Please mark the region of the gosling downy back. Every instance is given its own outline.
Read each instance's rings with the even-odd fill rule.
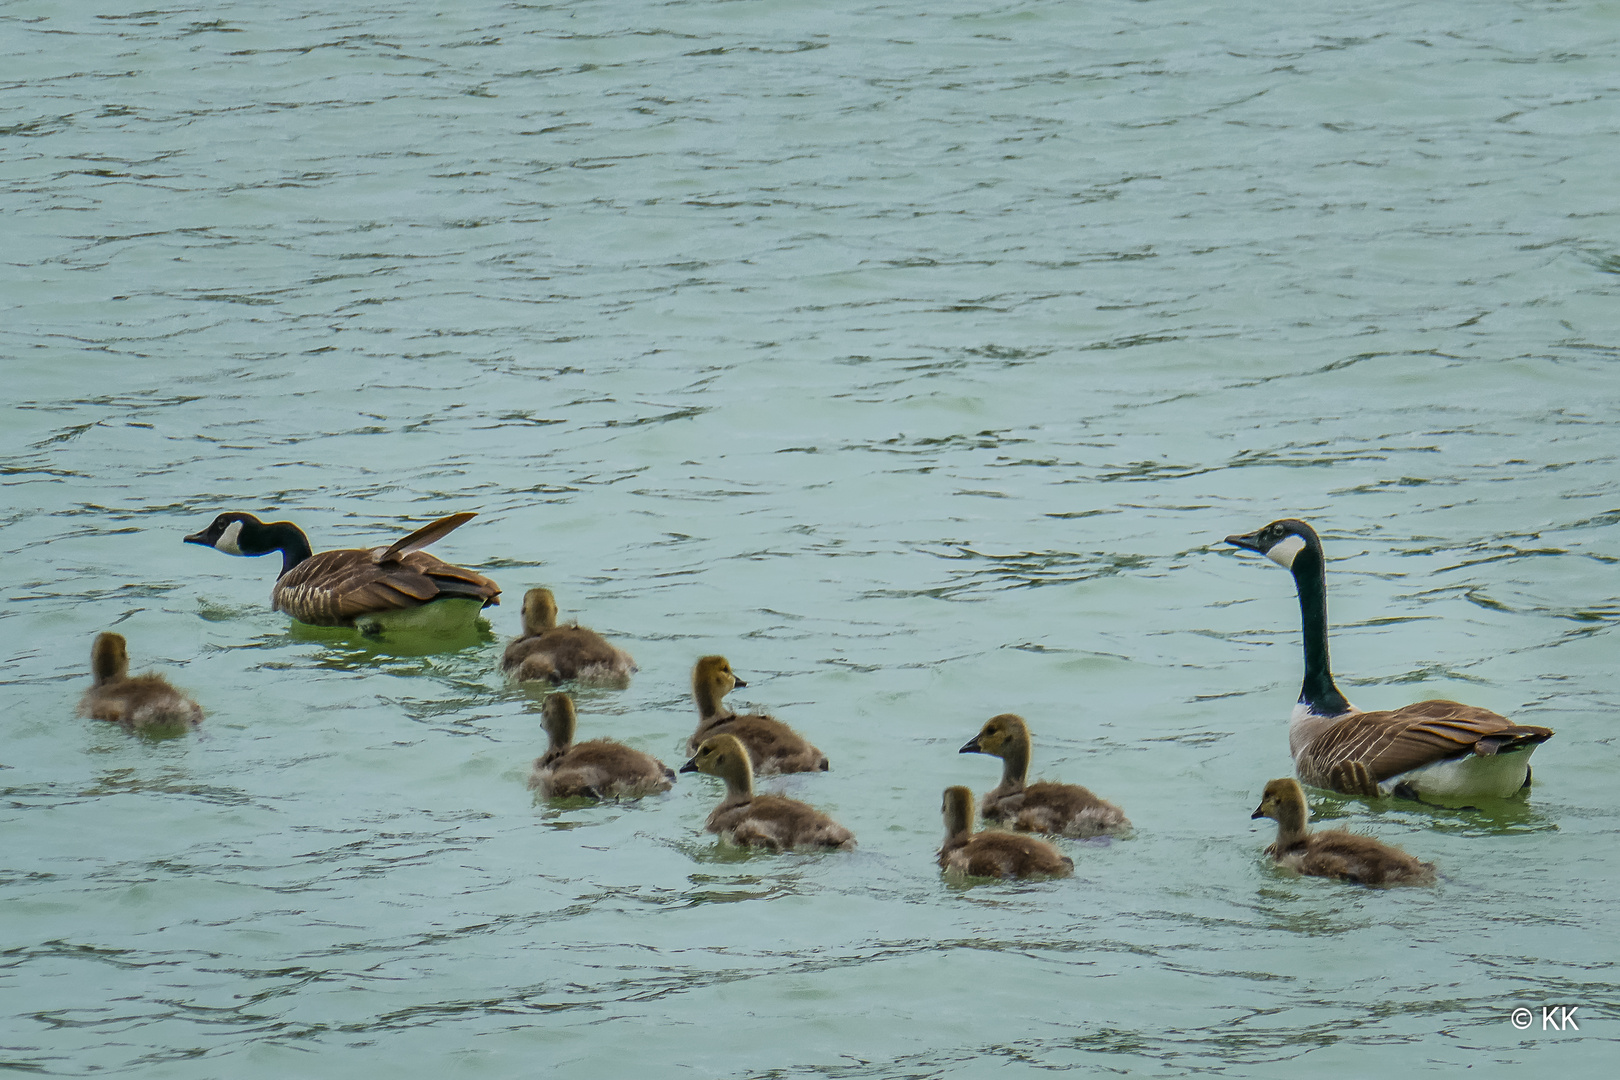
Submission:
[[[597,739],[577,744],[573,742],[578,718],[572,697],[561,692],[547,696],[542,706],[542,721],[549,738],[549,750],[535,761],[529,780],[530,788],[549,798],[583,797],[598,800],[632,798],[668,791],[676,781],[674,772],[650,755],[610,739]]]
[[[942,805],[946,836],[938,855],[939,864],[946,872],[968,877],[1017,878],[1066,875],[1073,871],[1073,862],[1050,844],[1031,836],[1004,832],[974,832],[972,827],[973,797],[971,790],[961,785],[945,788]]]
[[[533,588],[525,595],[522,614],[524,633],[508,645],[502,660],[502,670],[518,681],[547,681],[555,685],[571,679],[590,684],[625,687],[638,667],[628,653],[614,646],[594,631],[577,625],[557,627],[557,606],[552,592],[545,588]]]
[[[80,700],[77,712],[84,717],[118,723],[147,734],[178,734],[197,726],[204,716],[196,702],[176,689],[161,676],[149,673],[132,678],[128,676],[127,642],[121,634],[106,632],[98,635],[93,643],[91,662],[93,683]]]

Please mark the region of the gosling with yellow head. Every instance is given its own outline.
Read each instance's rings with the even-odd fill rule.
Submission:
[[[1279,778],[1267,783],[1259,806],[1250,817],[1254,819],[1269,817],[1278,822],[1277,840],[1265,849],[1276,865],[1304,875],[1321,876],[1373,886],[1434,883],[1435,868],[1394,847],[1370,837],[1338,829],[1311,832],[1307,829],[1308,807],[1301,785],[1293,778]]]
[[[692,758],[681,767],[681,772],[701,772],[724,780],[728,791],[719,806],[708,817],[705,830],[739,846],[752,846],[774,851],[801,849],[851,849],[856,845],[853,833],[806,803],[779,795],[755,795],[753,788],[753,771],[748,751],[735,735],[721,734],[705,738]]]
[[[1086,788],[1078,785],[1042,781],[1031,785],[1026,784],[1032,743],[1026,722],[1016,714],[1006,713],[989,719],[978,734],[960,749],[959,753],[980,753],[1000,757],[1004,762],[1002,782],[983,797],[982,814],[986,820],[1004,823],[1022,831],[1081,837],[1123,833],[1132,827],[1120,807],[1099,798]]]
[[[695,753],[702,742],[712,736],[723,734],[734,736],[746,746],[755,774],[826,771],[830,765],[825,755],[785,723],[763,714],[737,714],[723,704],[723,698],[735,687],[748,685],[736,677],[726,657],[715,655],[702,657],[695,665],[692,678],[694,700],[701,720],[689,741],[688,750]]]

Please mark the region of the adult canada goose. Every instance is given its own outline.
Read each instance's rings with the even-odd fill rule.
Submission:
[[[753,774],[749,753],[737,737],[726,733],[704,739],[694,756],[681,767],[680,772],[701,772],[724,779],[728,792],[706,821],[706,830],[736,844],[778,851],[800,848],[849,849],[855,846],[853,833],[806,803],[779,795],[754,795]]]
[[[1002,782],[983,797],[982,814],[986,819],[1004,823],[1024,831],[1086,837],[1128,830],[1131,824],[1118,806],[1100,799],[1083,786],[1042,781],[1026,787],[1031,743],[1027,725],[1021,717],[1008,713],[991,718],[977,735],[960,749],[959,753],[979,753],[1001,757],[1004,762]]]
[[[1021,878],[1025,877],[1065,875],[1073,871],[1073,862],[1047,842],[1028,836],[1004,832],[974,832],[972,827],[973,795],[968,787],[954,786],[945,788],[942,805],[946,838],[938,854],[939,865],[948,872],[973,877]]]
[[[1277,865],[1307,875],[1347,880],[1370,886],[1433,883],[1436,874],[1433,864],[1421,862],[1403,851],[1370,837],[1338,829],[1315,832],[1307,831],[1308,808],[1300,784],[1290,777],[1270,781],[1264,789],[1262,801],[1250,818],[1270,817],[1278,822],[1277,840],[1265,849]]]
[[[693,696],[701,719],[688,744],[689,752],[695,752],[700,744],[711,735],[726,734],[735,736],[746,746],[752,759],[754,771],[761,775],[780,773],[829,770],[829,763],[825,755],[786,724],[764,714],[736,714],[721,702],[733,687],[748,685],[734,675],[726,658],[719,656],[705,656],[696,663],[693,673]]]
[[[552,592],[545,588],[532,588],[524,597],[522,613],[523,634],[508,645],[503,656],[502,669],[519,681],[546,680],[555,684],[572,679],[600,684],[626,686],[637,667],[631,655],[612,645],[594,631],[576,625],[557,627],[557,606]]]
[[[572,698],[563,692],[548,695],[542,706],[542,721],[550,741],[548,751],[535,761],[528,785],[546,797],[631,798],[667,791],[674,785],[675,773],[652,756],[612,740],[601,739],[575,744],[576,712]]]
[[[1489,710],[1446,700],[1430,700],[1387,711],[1364,712],[1351,705],[1333,683],[1328,652],[1324,553],[1318,536],[1305,521],[1282,518],[1251,534],[1226,536],[1226,543],[1261,553],[1291,571],[1296,584],[1303,622],[1304,677],[1300,696],[1291,716],[1289,738],[1297,776],[1306,783],[1365,798],[1393,794],[1408,798],[1453,801],[1482,796],[1507,797],[1529,785],[1531,756],[1536,746],[1555,734],[1547,727],[1519,725]]]
[[[182,731],[196,726],[204,717],[198,704],[177,690],[161,676],[149,673],[132,678],[128,676],[127,642],[121,634],[105,632],[98,635],[93,642],[91,660],[93,684],[82,696],[78,709],[80,716],[119,723],[143,732]]]
[[[405,629],[435,629],[446,633],[469,628],[482,607],[498,603],[499,588],[493,581],[473,571],[457,567],[421,551],[476,515],[463,512],[434,521],[388,546],[368,549],[336,549],[313,555],[305,534],[290,522],[265,523],[244,511],[221,513],[206,529],[185,537],[184,542],[208,546],[230,555],[261,556],[280,550],[284,562],[272,591],[272,606],[307,624],[319,626],[354,626],[369,634]]]

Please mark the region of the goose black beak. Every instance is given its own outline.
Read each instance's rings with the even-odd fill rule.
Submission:
[[[740,678],[733,676],[734,680],[734,687],[745,688],[749,685]]]
[[[960,748],[959,753],[983,753],[980,745],[978,736],[976,736]]]
[[[1262,807],[1256,809],[1251,815],[1251,820],[1265,817],[1264,808]]]
[[[695,756],[682,765],[678,771],[680,773],[698,772]]]
[[[1259,531],[1248,534],[1236,534],[1225,537],[1223,542],[1245,549],[1264,554],[1264,549],[1258,541]]]
[[[200,532],[185,536],[183,542],[205,546],[212,546],[212,544],[206,537],[204,532]]]

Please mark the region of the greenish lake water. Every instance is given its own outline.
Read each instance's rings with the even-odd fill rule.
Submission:
[[[1615,190],[1620,3],[1209,4],[1172,0],[1075,4],[509,3],[101,8],[17,0],[1,5],[0,548],[8,575],[0,601],[0,1069],[59,1076],[237,1077],[1031,1077],[1061,1070],[1150,1076],[1613,1075],[1620,1030],[1615,626],[1620,622],[1620,215]],[[1276,874],[1261,858],[1272,824],[1249,820],[1265,781],[1291,772],[1285,725],[1300,679],[1298,612],[1288,575],[1219,541],[1286,515],[1311,519],[1327,543],[1334,656],[1346,694],[1366,709],[1452,696],[1552,728],[1528,800],[1470,813],[1312,794],[1316,818],[1370,831],[1440,866],[1436,888],[1382,891]],[[537,805],[523,783],[543,737],[538,699],[496,670],[526,588],[537,584],[641,662],[631,688],[579,693],[581,736],[616,737],[678,765],[694,721],[687,676],[698,655],[723,652],[749,685],[734,701],[772,709],[829,753],[832,771],[765,783],[825,809],[859,836],[855,853],[740,856],[701,831],[720,785],[689,774],[665,797],[590,808]],[[292,625],[267,604],[276,562],[228,559],[180,540],[230,508],[298,521],[319,548],[383,544],[441,513],[479,512],[434,551],[505,588],[482,641],[438,653]],[[1125,807],[1137,833],[1116,843],[1068,842],[1072,880],[953,888],[935,866],[944,786],[992,787],[998,763],[956,749],[998,711],[1029,719],[1038,775],[1084,784]],[[94,634],[114,628],[209,712],[196,735],[156,742],[74,716]],[[1542,1030],[1543,1007],[1577,1006],[1580,1031]]]

